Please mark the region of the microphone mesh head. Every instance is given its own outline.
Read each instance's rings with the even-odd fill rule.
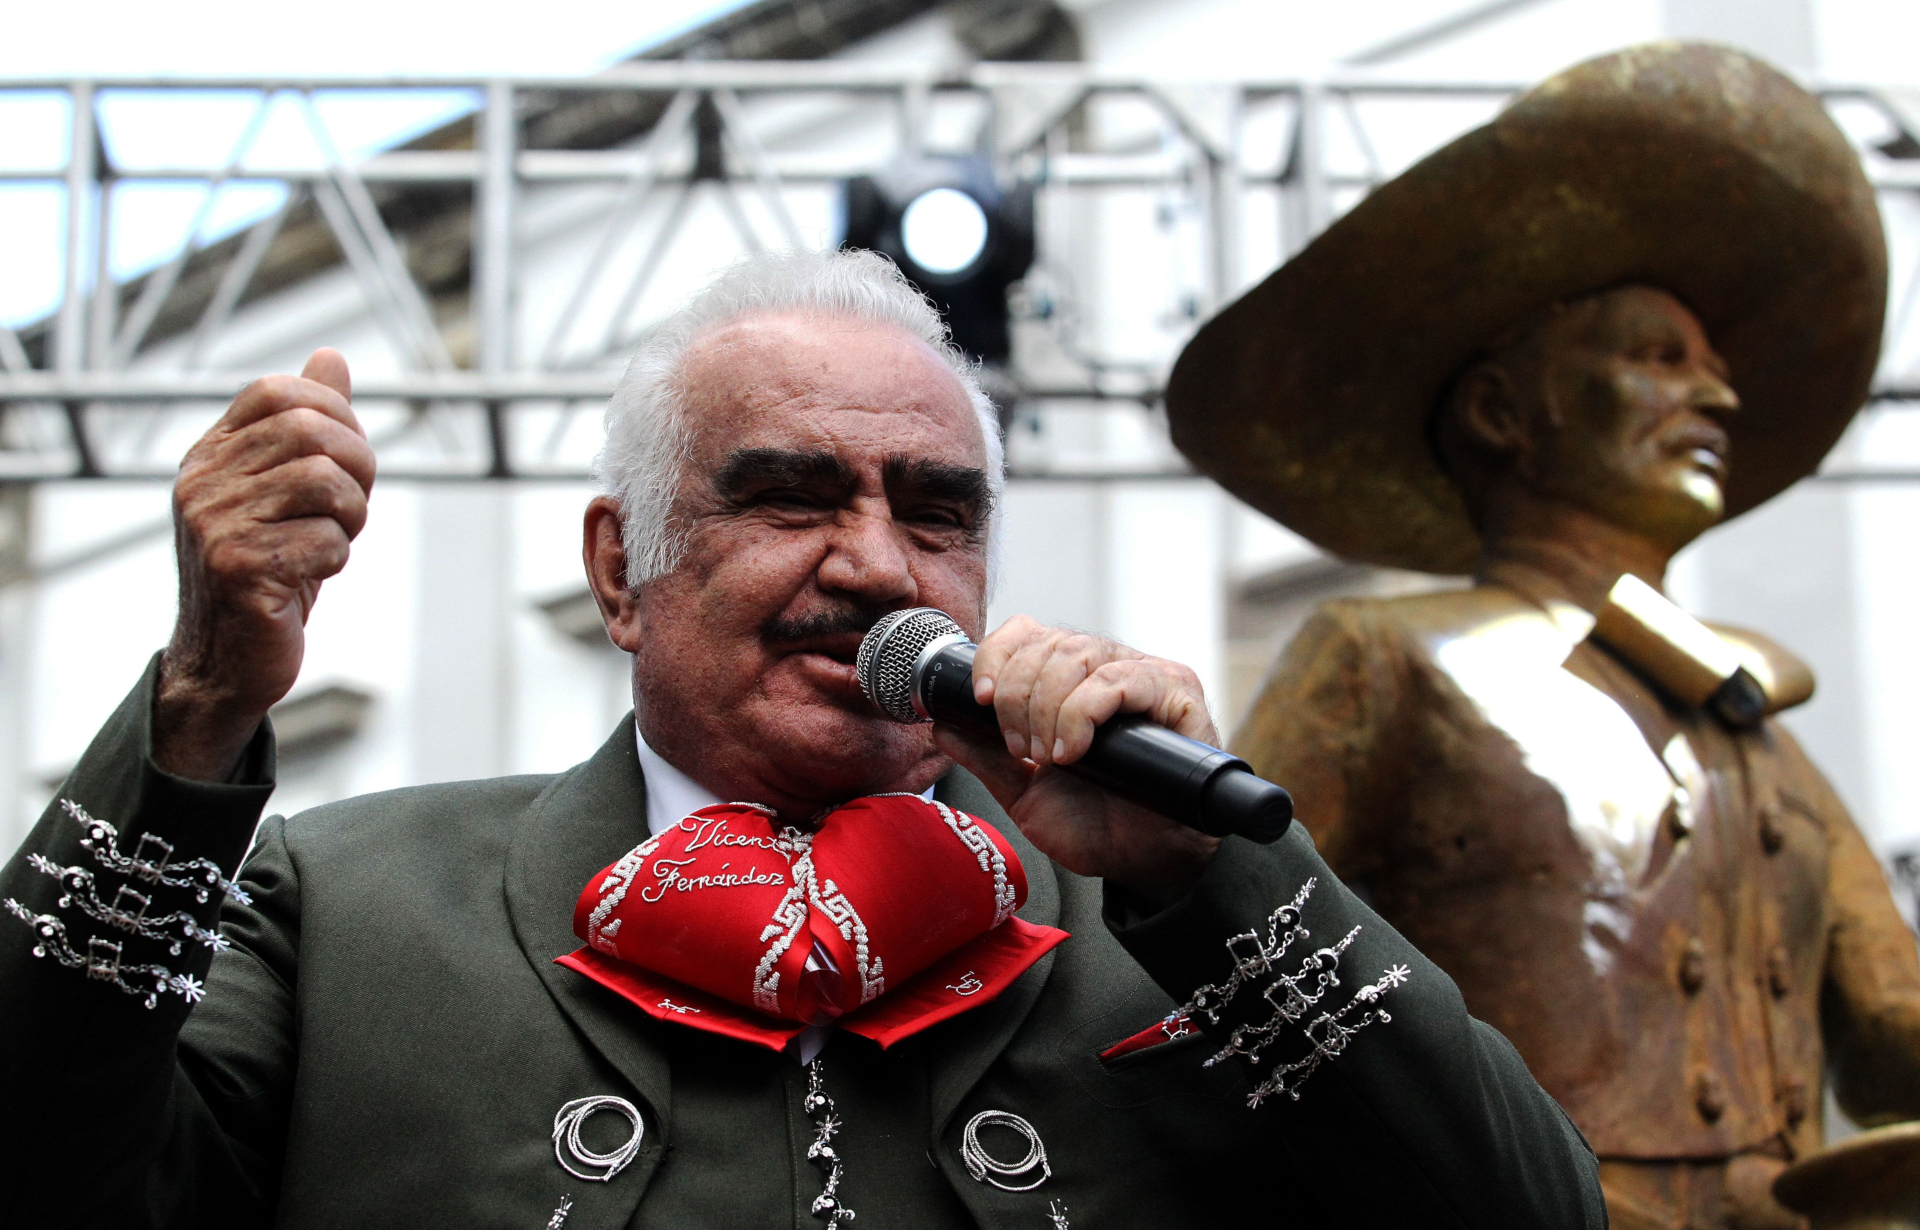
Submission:
[[[912,669],[929,642],[964,632],[950,616],[935,608],[914,608],[886,614],[865,636],[856,655],[856,671],[865,694],[884,713],[897,722],[912,724],[924,721],[912,705]]]

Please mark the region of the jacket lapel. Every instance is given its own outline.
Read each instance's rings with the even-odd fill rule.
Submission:
[[[629,718],[592,758],[559,776],[531,805],[527,821],[508,850],[504,875],[507,906],[517,943],[561,1010],[600,1055],[628,1081],[653,1110],[659,1132],[653,1147],[645,1148],[632,1166],[639,1181],[629,1187],[636,1201],[670,1132],[669,1067],[664,1056],[647,1040],[631,1006],[553,960],[581,946],[571,929],[575,903],[589,878],[646,838],[646,791]]]
[[[995,1000],[938,1027],[930,1036],[938,1039],[931,1061],[932,1134],[936,1143],[959,1104],[1000,1055],[1038,1001],[1059,952],[1051,951]],[[1052,862],[1030,842],[977,778],[956,766],[936,785],[934,797],[995,827],[1016,851],[1027,874],[1029,897],[1017,916],[1039,925],[1056,926],[1062,910],[1058,874]]]

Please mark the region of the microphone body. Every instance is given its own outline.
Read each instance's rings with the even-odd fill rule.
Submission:
[[[1164,816],[1216,837],[1237,834],[1260,843],[1275,841],[1292,823],[1292,800],[1285,790],[1254,775],[1247,763],[1222,750],[1178,734],[1137,714],[1122,714],[1098,726],[1087,754],[1061,769]],[[974,701],[971,675],[977,648],[948,616],[930,607],[892,613],[869,631],[858,655],[858,670],[866,694],[889,716],[904,723],[929,720],[998,738],[1002,733],[994,708]]]

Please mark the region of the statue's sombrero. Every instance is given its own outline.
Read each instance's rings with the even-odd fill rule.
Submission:
[[[1523,95],[1490,124],[1464,135],[1373,192],[1289,262],[1205,325],[1181,354],[1166,393],[1174,440],[1191,461],[1238,496],[1332,552],[1357,560],[1443,573],[1471,571],[1479,537],[1429,445],[1429,418],[1449,379],[1502,330],[1553,301],[1623,283],[1650,283],[1676,294],[1701,317],[1744,402],[1732,428],[1728,515],[1751,509],[1813,470],[1864,400],[1877,361],[1886,295],[1886,251],[1877,205],[1855,152],[1816,99],[1770,66],[1731,48],[1666,42],[1633,48],[1578,65]]]

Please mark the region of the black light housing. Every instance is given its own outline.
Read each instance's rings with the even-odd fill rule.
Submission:
[[[897,161],[878,174],[848,179],[843,187],[844,248],[868,249],[889,257],[934,302],[950,327],[955,344],[975,359],[1003,366],[1012,353],[1006,289],[1027,274],[1035,255],[1032,188],[1024,184],[1002,190],[985,158],[954,156],[925,156]]]

